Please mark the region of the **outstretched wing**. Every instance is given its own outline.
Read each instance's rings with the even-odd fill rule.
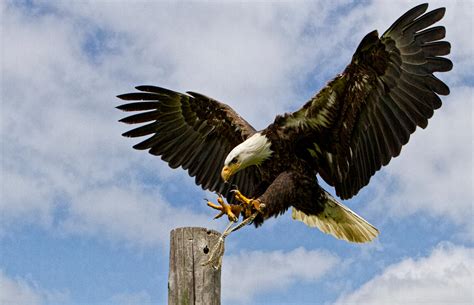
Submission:
[[[452,69],[452,61],[439,56],[450,54],[450,43],[438,40],[445,38],[445,28],[440,26],[428,28],[442,18],[445,12],[444,8],[434,10],[423,15],[429,5],[423,4],[410,10],[402,16],[379,38],[376,31],[369,33],[361,42],[347,68],[298,111],[280,118],[278,124],[296,132],[301,144],[310,154],[324,180],[331,185],[335,186],[338,196],[344,199],[350,198],[369,182],[372,175],[394,157],[398,156],[403,146],[417,127],[425,128],[435,109],[441,106],[439,95],[449,95],[449,89],[444,83],[434,76],[432,72],[444,72]]]
[[[223,194],[229,199],[233,196],[228,191],[236,184],[242,193],[251,194],[260,177],[256,169],[247,169],[237,173],[229,183],[224,183],[219,175],[226,156],[232,149],[254,133],[255,129],[227,105],[197,93],[191,92],[184,94],[153,86],[137,86],[138,92],[119,95],[120,99],[134,102],[116,107],[126,112],[137,111],[141,112],[119,120],[124,123],[131,124],[147,123],[146,124],[124,133],[124,137],[134,137],[151,136],[132,147],[139,150],[148,150],[150,154],[159,156],[173,168],[181,167],[188,171],[189,175],[195,178],[196,184],[200,185],[205,189]]]

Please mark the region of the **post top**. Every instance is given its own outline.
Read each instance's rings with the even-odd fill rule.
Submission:
[[[175,234],[179,232],[186,231],[196,232],[199,233],[204,232],[209,235],[216,235],[220,236],[220,233],[217,231],[213,229],[210,229],[202,227],[179,227],[171,230],[170,234]]]

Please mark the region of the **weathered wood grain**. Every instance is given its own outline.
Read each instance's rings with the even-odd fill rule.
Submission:
[[[216,231],[203,228],[191,227],[172,229],[170,236],[170,253],[169,266],[168,289],[168,305],[220,305],[221,277],[221,270],[215,270],[210,266],[202,266],[202,263],[207,261],[210,250],[218,240],[220,233]]]

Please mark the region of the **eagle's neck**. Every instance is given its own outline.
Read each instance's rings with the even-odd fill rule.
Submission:
[[[271,141],[264,135],[260,133],[256,133],[249,138],[241,144],[242,146],[242,150],[248,153],[248,159],[249,165],[258,165],[271,156],[273,152],[270,147],[271,147]]]
[[[270,140],[264,135],[260,133],[256,133],[234,148],[228,155],[225,161],[224,165],[228,166],[234,163],[238,164],[239,171],[249,166],[255,165],[259,165],[265,160],[269,158],[273,152],[270,148],[271,144]]]

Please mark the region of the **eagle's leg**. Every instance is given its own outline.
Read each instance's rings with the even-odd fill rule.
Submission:
[[[211,250],[208,260],[201,265],[210,265],[216,270],[220,268],[222,263],[222,258],[224,254],[224,241],[227,236],[233,232],[253,222],[256,217],[262,212],[265,207],[259,200],[249,199],[244,196],[238,191],[234,191],[237,200],[242,203],[238,205],[230,204],[226,204],[220,194],[217,200],[219,205],[212,203],[206,199],[208,206],[221,212],[214,217],[219,218],[225,214],[228,216],[230,223],[222,233],[218,240]],[[232,226],[236,223],[241,212],[245,215],[244,219],[238,225]]]
[[[260,202],[260,200],[256,199],[250,199],[246,197],[238,190],[233,190],[235,198],[239,201],[240,201],[244,209],[244,213],[246,218],[250,217],[253,213],[255,211],[262,214],[264,213],[263,209],[265,208],[265,205]]]
[[[233,227],[234,221],[231,220],[226,228],[218,239],[216,243],[211,250],[209,257],[207,261],[201,264],[202,266],[211,265],[216,271],[220,268],[222,264],[222,259],[224,254],[225,248],[224,244],[225,242],[225,238],[231,233],[241,228],[250,223],[255,219],[259,212],[254,212],[251,216],[246,218],[242,222],[237,225]]]
[[[208,206],[212,208],[220,211],[220,213],[215,216],[214,219],[215,219],[219,218],[225,214],[231,222],[236,222],[243,208],[239,205],[230,204],[226,204],[221,196],[220,195],[217,199],[219,205],[217,205],[213,203],[206,199],[207,203]]]

